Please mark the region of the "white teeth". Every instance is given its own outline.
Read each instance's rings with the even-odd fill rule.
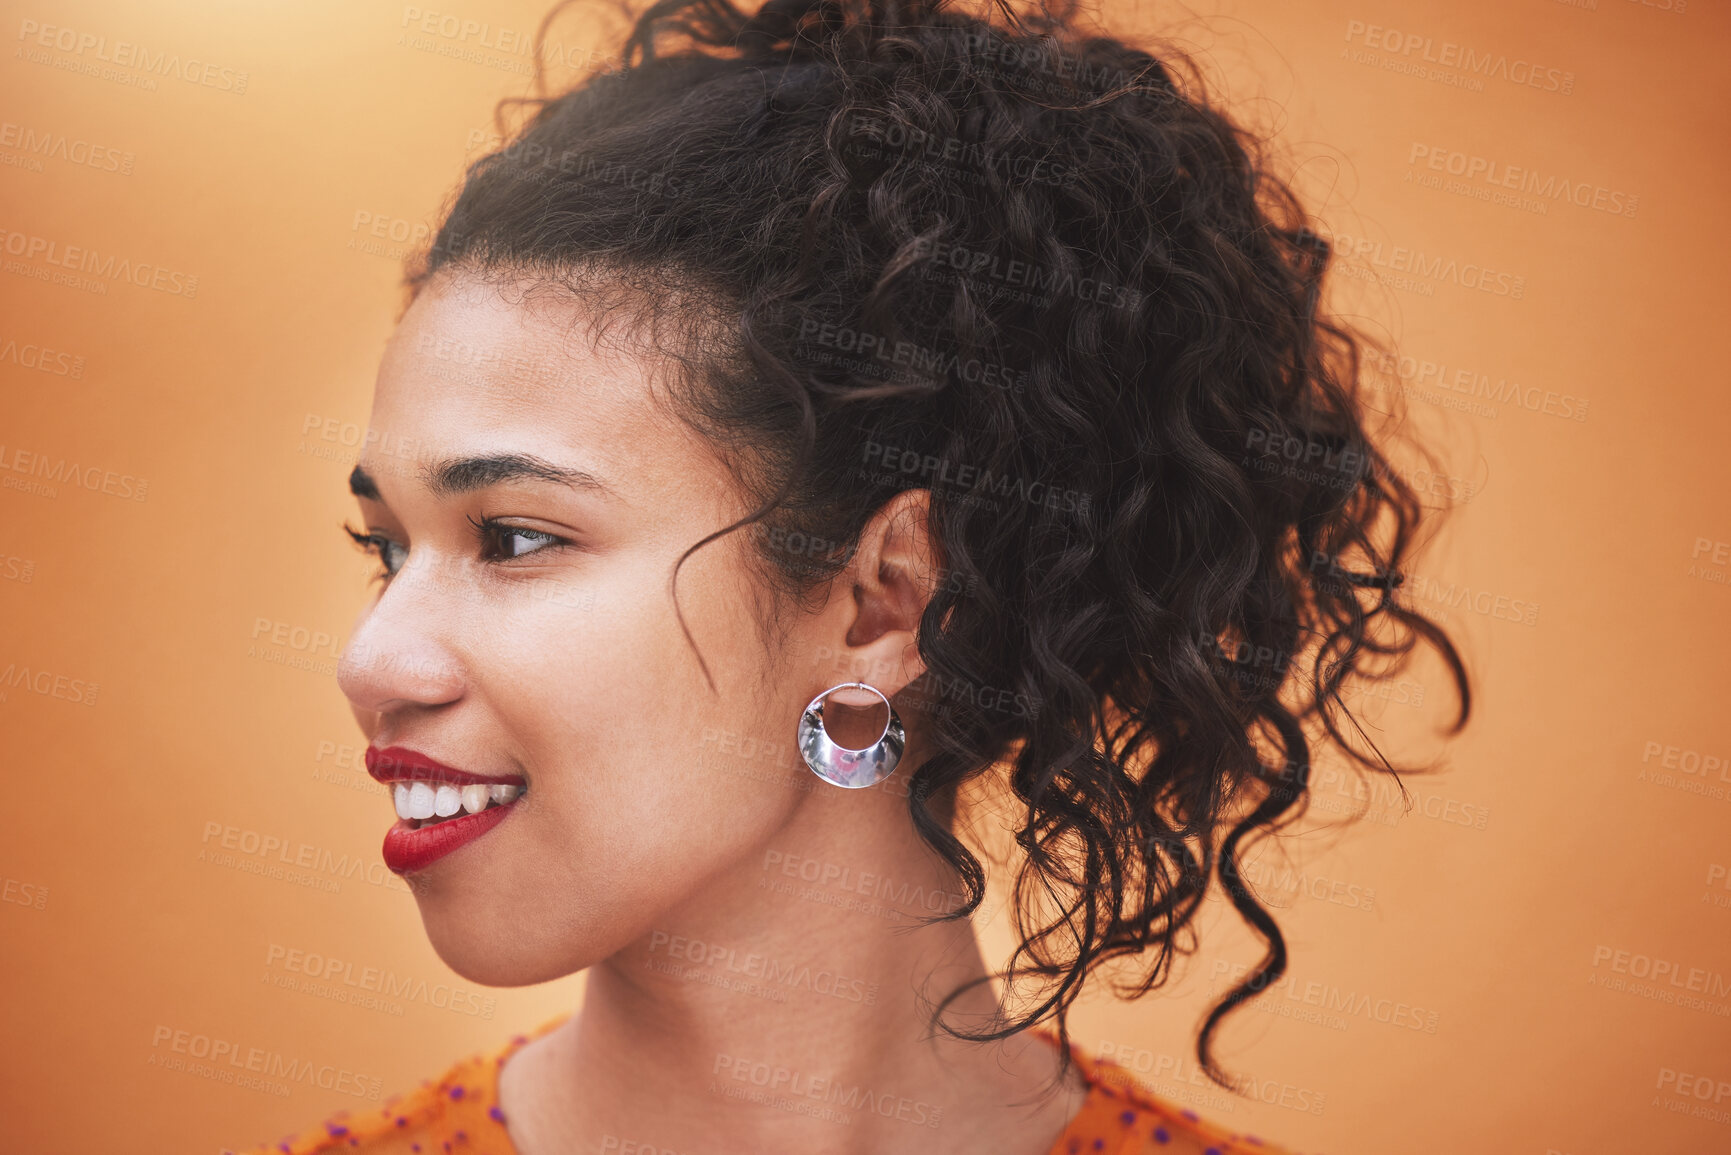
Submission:
[[[435,793],[432,787],[424,782],[415,782],[410,786],[408,798],[408,819],[424,819],[433,817],[435,813]]]
[[[434,815],[441,817],[448,817],[457,813],[461,806],[460,792],[456,787],[448,785],[439,785],[435,791],[434,804]]]
[[[513,784],[475,784],[460,786],[414,781],[398,781],[392,789],[392,799],[398,817],[424,827],[462,813],[477,814],[494,804],[503,805],[514,801],[523,794],[523,787]]]

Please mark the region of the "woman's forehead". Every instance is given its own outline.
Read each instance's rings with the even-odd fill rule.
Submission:
[[[655,388],[668,369],[667,363],[598,330],[587,303],[569,293],[522,298],[478,282],[429,285],[406,312],[380,366],[368,436],[369,460],[396,447],[415,458],[415,478],[424,464],[517,456],[557,463],[606,479],[617,492],[652,501],[661,490],[669,501],[695,484],[712,487],[720,478],[711,453],[692,430],[656,401]],[[376,463],[387,472],[400,463],[381,459]]]
[[[448,420],[457,415],[473,421],[543,425],[547,422],[624,425],[655,421],[653,407],[645,405],[656,366],[654,360],[615,341],[597,339],[596,328],[580,299],[513,301],[488,287],[458,284],[424,291],[407,312],[391,340],[379,372],[375,416],[385,409],[404,421]]]

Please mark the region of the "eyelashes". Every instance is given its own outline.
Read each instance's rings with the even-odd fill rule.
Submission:
[[[363,533],[354,529],[345,522],[342,528],[364,552],[371,553],[381,561],[381,570],[375,577],[382,581],[387,581],[397,573],[406,558],[407,549],[378,532]]]
[[[483,561],[499,561],[524,556],[561,544],[570,544],[566,540],[545,532],[512,525],[490,518],[476,519],[472,515],[466,519],[476,529]],[[536,549],[517,549],[505,544],[509,539],[518,539],[538,544]]]
[[[546,532],[513,525],[491,518],[477,519],[471,516],[466,519],[475,528],[478,553],[482,562],[497,563],[573,544],[568,540]],[[362,532],[351,527],[345,522],[342,527],[357,546],[380,559],[381,569],[375,578],[387,582],[398,573],[407,559],[408,547],[376,531]]]

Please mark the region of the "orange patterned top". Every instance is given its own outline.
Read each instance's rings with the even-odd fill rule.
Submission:
[[[498,1075],[505,1062],[523,1045],[559,1026],[567,1016],[559,1016],[491,1053],[478,1054],[456,1063],[438,1081],[427,1080],[414,1090],[391,1097],[381,1108],[359,1112],[343,1111],[315,1127],[277,1142],[248,1149],[242,1155],[435,1155],[517,1155],[498,1103]],[[1230,1131],[1153,1094],[1118,1064],[1089,1056],[1073,1044],[1072,1053],[1090,1089],[1081,1108],[1052,1147],[1049,1155],[1297,1155],[1255,1136]]]

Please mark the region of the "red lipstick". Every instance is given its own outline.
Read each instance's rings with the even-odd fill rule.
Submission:
[[[381,851],[387,868],[398,874],[406,874],[428,866],[493,829],[520,800],[525,781],[521,776],[480,775],[446,766],[417,751],[399,747],[377,748],[367,747],[364,760],[370,775],[385,785],[423,783],[432,788],[509,787],[510,800],[501,802],[495,794],[482,810],[466,813],[460,811],[439,821],[400,818],[387,832]]]
[[[458,786],[477,784],[526,785],[522,776],[492,776],[475,774],[446,766],[417,751],[395,746],[381,749],[370,746],[364,752],[365,764],[370,775],[380,782],[389,784],[398,781],[424,781],[435,784],[450,784]]]

